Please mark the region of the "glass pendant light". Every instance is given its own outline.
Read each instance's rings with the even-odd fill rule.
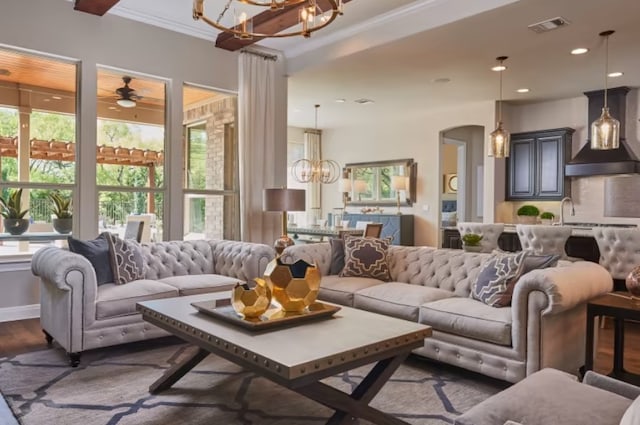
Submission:
[[[509,57],[501,56],[497,58],[500,64],[499,66],[492,68],[500,73],[500,85],[498,109],[498,118],[497,127],[494,131],[490,133],[489,148],[488,156],[498,158],[505,158],[509,156],[510,146],[510,133],[503,128],[502,117],[502,72],[507,68],[502,64]]]
[[[619,121],[614,118],[610,115],[607,100],[608,80],[608,60],[609,38],[615,31],[609,30],[598,34],[605,39],[605,74],[604,105],[601,116],[591,124],[591,149],[596,150],[610,150],[619,148],[619,137],[620,125]]]

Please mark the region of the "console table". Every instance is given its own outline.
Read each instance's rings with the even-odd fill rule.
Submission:
[[[381,238],[392,237],[392,244],[397,245],[414,246],[414,215],[408,214],[396,215],[398,214],[367,214],[349,213],[344,216],[344,220],[348,220],[350,228],[355,227],[357,221],[367,221],[375,223],[383,223],[381,234]]]

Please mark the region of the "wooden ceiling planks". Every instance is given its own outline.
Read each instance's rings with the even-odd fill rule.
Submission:
[[[120,1],[118,0],[75,0],[74,8],[75,10],[84,12],[99,16],[102,16],[108,11],[115,5]]]
[[[299,6],[294,6],[274,11],[268,10],[253,16],[253,32],[260,33],[275,34],[299,24],[298,13]],[[262,37],[255,37],[249,40],[236,38],[232,33],[221,32],[217,37],[216,42],[216,47],[231,51],[236,51],[242,48],[255,43],[263,39]],[[318,0],[318,5],[321,10],[330,10],[331,6],[328,0]],[[343,3],[347,3],[352,0],[343,0]]]
[[[97,163],[104,164],[135,166],[145,166],[149,167],[161,165],[164,160],[164,153],[161,151],[155,151],[132,148],[105,146],[97,146]],[[30,159],[69,161],[75,161],[75,143],[62,141],[48,141],[33,139],[30,142]],[[18,154],[17,138],[0,137],[0,156],[17,158]]]

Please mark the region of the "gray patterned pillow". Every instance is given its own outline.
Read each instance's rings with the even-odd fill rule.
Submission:
[[[494,255],[484,262],[476,280],[471,287],[471,297],[493,307],[505,307],[511,305],[512,296],[514,287],[517,281],[522,274],[527,253],[522,251],[514,254],[502,254]]]
[[[387,255],[389,244],[387,239],[356,237],[345,235],[345,265],[339,275],[343,277],[366,277],[378,279],[384,281],[390,281],[390,274],[387,259]]]
[[[120,238],[116,235],[109,233],[107,238],[109,245],[110,261],[115,284],[124,284],[136,280],[144,278],[144,258],[140,247],[138,243],[131,240],[125,240]]]

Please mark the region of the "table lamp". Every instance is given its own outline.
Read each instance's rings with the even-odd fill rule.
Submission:
[[[282,236],[275,240],[274,247],[279,256],[287,246],[294,245],[294,241],[287,235],[287,212],[292,211],[305,211],[306,193],[304,189],[272,188],[263,190],[263,211],[282,212]]]
[[[343,208],[343,214],[347,213],[346,212],[346,205],[347,203],[350,199],[350,194],[352,190],[352,185],[351,180],[347,177],[343,177],[339,182],[339,190],[342,194]]]
[[[353,191],[358,194],[358,201],[361,201],[361,195],[362,193],[366,193],[368,188],[367,182],[364,180],[355,180],[353,183]]]
[[[397,214],[400,215],[402,214],[400,210],[400,191],[406,190],[406,180],[407,180],[405,176],[399,176],[391,176],[391,186],[394,191],[395,189],[397,200]]]

